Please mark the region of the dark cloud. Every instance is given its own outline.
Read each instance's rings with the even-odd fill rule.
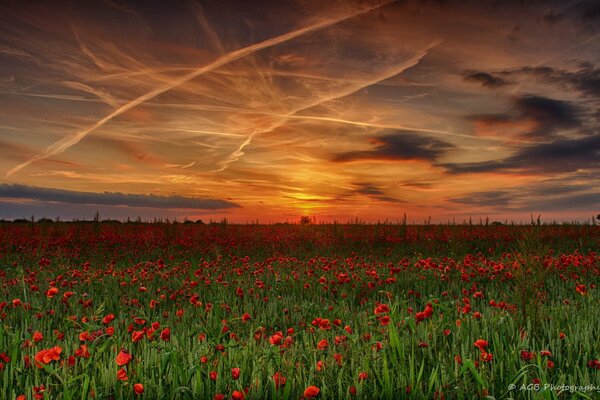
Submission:
[[[443,165],[451,171],[457,173],[498,171],[505,170],[525,170],[544,173],[559,172],[570,172],[582,169],[593,170],[600,169],[600,133],[595,135],[582,138],[572,139],[561,138],[548,143],[544,143],[528,146],[522,149],[514,155],[504,159],[477,163],[449,164]]]
[[[388,202],[401,203],[407,203],[404,201],[391,196],[386,195],[384,191],[378,186],[374,184],[370,183],[355,183],[356,188],[354,192],[360,194],[366,195],[376,200]]]
[[[509,85],[510,83],[503,79],[497,76],[494,76],[488,73],[482,72],[478,72],[466,71],[463,79],[468,82],[477,83],[481,84],[481,86],[492,89],[503,87]]]
[[[529,118],[535,120],[544,128],[556,127],[567,128],[576,127],[581,124],[577,116],[578,112],[577,108],[568,102],[548,98],[539,96],[525,96],[517,98],[514,102],[516,108],[519,112],[521,118]]]
[[[451,144],[432,138],[424,137],[423,134],[409,131],[400,131],[396,133],[379,137],[369,140],[376,147],[372,150],[347,152],[339,154],[334,157],[334,161],[341,162],[345,162],[359,160],[422,160],[433,161],[445,152],[453,148]]]
[[[557,85],[564,88],[571,88],[576,90],[585,95],[593,97],[600,97],[600,68],[595,68],[594,64],[584,61],[579,63],[579,69],[576,71],[570,71],[544,66],[527,66],[519,68],[497,72],[497,74],[507,78],[526,77],[533,77],[538,81]]]
[[[177,196],[161,196],[138,194],[128,194],[113,192],[96,193],[75,191],[60,189],[35,187],[17,184],[0,184],[0,198],[23,199],[48,202],[55,202],[71,204],[83,204],[117,206],[158,208],[159,209],[186,209],[207,210],[224,209],[240,207],[238,204],[224,200],[192,198]]]
[[[518,133],[518,136],[529,139],[540,139],[544,140],[551,139],[560,129],[568,129],[581,127],[582,124],[579,118],[580,111],[578,107],[569,102],[540,96],[525,95],[512,99],[512,110],[508,113],[504,114],[476,115],[468,117],[473,121],[478,122],[491,126],[498,125],[497,130],[505,129],[509,125],[516,126],[520,126],[523,131]]]
[[[558,196],[552,195],[552,187],[547,187],[541,186],[530,190],[523,190],[519,189],[500,191],[477,192],[458,198],[450,199],[451,202],[470,206],[493,207],[506,211],[514,212],[521,211],[529,212],[552,211],[577,210],[588,210],[595,213],[600,207],[600,192],[584,192]]]

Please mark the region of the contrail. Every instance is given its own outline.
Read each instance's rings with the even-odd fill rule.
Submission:
[[[400,65],[370,79],[351,85],[344,90],[319,99],[281,116],[281,120],[267,129],[251,133],[243,143],[229,156],[222,162],[222,167],[214,172],[221,172],[228,168],[229,164],[238,160],[240,156],[244,155],[243,149],[250,144],[254,136],[258,133],[265,133],[270,132],[280,126],[300,112],[327,102],[333,100],[345,97],[358,91],[364,88],[399,74],[418,64],[421,60],[428,52],[432,48],[438,45],[441,41],[436,39],[426,47],[418,52],[412,57]]]
[[[201,75],[246,56],[261,50],[286,42],[295,38],[330,26],[367,13],[391,3],[392,0],[337,18],[331,19],[315,24],[239,49],[223,55],[212,62],[159,87],[121,106],[91,126],[70,136],[67,136],[48,147],[45,152],[39,154],[9,170],[5,175],[8,177],[26,167],[32,163],[61,153],[79,142],[92,132],[101,127],[116,117],[141,104],[161,94],[177,87]]]

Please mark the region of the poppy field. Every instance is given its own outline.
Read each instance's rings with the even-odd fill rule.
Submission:
[[[600,228],[594,225],[409,225],[405,224],[251,225],[160,223],[54,223],[0,223],[0,399],[388,399],[411,398],[423,399],[522,398],[543,399],[600,398],[600,307],[598,288],[600,281]]]

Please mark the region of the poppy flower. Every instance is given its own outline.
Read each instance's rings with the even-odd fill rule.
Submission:
[[[232,368],[231,371],[231,375],[233,380],[237,380],[240,376],[240,368]]]
[[[232,393],[232,399],[235,400],[243,400],[245,397],[243,392],[241,391],[237,391],[237,390]]]
[[[132,340],[133,342],[137,342],[143,339],[145,332],[143,331],[133,331],[132,336]]]
[[[523,349],[520,353],[520,358],[525,361],[530,361],[534,359],[535,357],[535,353],[524,350]]]
[[[135,394],[140,395],[144,392],[144,388],[143,384],[139,383],[137,383],[133,385],[133,389],[135,393]]]
[[[115,318],[115,315],[113,314],[109,314],[105,316],[102,321],[103,324],[106,325],[110,324]]]
[[[33,341],[36,343],[40,341],[44,338],[42,333],[38,331],[35,331],[33,335]]]
[[[273,379],[275,383],[276,388],[281,388],[279,387],[284,386],[287,380],[287,378],[283,376],[280,372],[275,372],[274,376],[273,374]]]
[[[52,298],[57,294],[59,293],[59,289],[55,287],[52,287],[48,289],[46,293],[47,298]]]
[[[390,308],[388,305],[379,303],[374,310],[374,314],[377,315],[381,314],[388,313],[390,312]]]
[[[483,339],[479,339],[474,342],[474,346],[478,348],[482,353],[484,350],[488,345],[488,341],[487,341]]]
[[[317,371],[322,371],[324,367],[324,362],[322,360],[318,360],[320,361],[317,361],[316,366]]]
[[[161,340],[165,341],[169,341],[170,339],[170,328],[167,327],[162,330],[160,336]]]
[[[45,349],[38,352],[34,357],[35,363],[38,368],[43,368],[43,365],[47,365],[52,361],[56,361],[60,360],[60,355],[62,351],[62,348],[58,346],[54,346],[53,348]]]
[[[119,353],[116,358],[116,362],[118,366],[122,366],[126,365],[132,360],[132,356],[124,349],[122,349]]]
[[[277,332],[269,338],[269,341],[271,345],[279,345],[283,339],[283,335],[282,332]]]
[[[125,369],[121,368],[117,371],[117,379],[123,381],[124,381],[128,380],[127,373]]]
[[[209,377],[212,381],[216,381],[217,379],[217,371],[212,371],[209,373]]]
[[[318,387],[314,386],[311,385],[306,388],[303,394],[305,398],[314,398],[319,394],[320,390]]]
[[[328,346],[329,344],[327,340],[326,339],[322,339],[324,340],[319,341],[317,345],[317,348],[320,350],[325,350]]]
[[[366,372],[360,372],[358,376],[358,380],[361,381],[366,380],[368,377],[368,373]]]

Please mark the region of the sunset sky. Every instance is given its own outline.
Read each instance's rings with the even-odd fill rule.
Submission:
[[[165,218],[269,222],[296,221],[304,214],[322,221],[358,219],[398,221],[406,213],[410,221],[462,221],[470,217],[524,221],[541,214],[544,220],[585,220],[600,213],[600,4],[596,1],[350,1],[346,0],[248,1],[225,0],[168,2],[107,0],[87,1],[6,1],[0,4],[0,218],[40,217],[91,218],[97,210],[102,218]]]

